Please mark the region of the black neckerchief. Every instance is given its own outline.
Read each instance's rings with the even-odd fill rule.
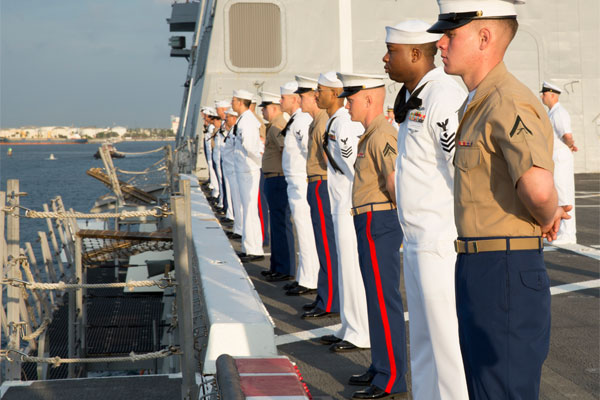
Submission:
[[[416,109],[422,105],[422,99],[417,97],[428,82],[426,82],[418,88],[411,94],[410,98],[406,102],[406,95],[407,91],[406,86],[402,87],[395,100],[394,107],[394,111],[395,121],[400,124],[405,120],[408,113],[411,109]]]
[[[286,137],[287,131],[293,122],[295,117],[295,115],[292,115],[290,119],[287,123],[284,128],[281,132],[282,136]]]
[[[330,129],[334,121],[337,117],[333,117],[328,126],[324,135],[323,141],[322,145],[325,153],[327,156],[329,162],[334,170],[342,174],[343,175],[344,173],[335,161],[328,148],[329,134]]]

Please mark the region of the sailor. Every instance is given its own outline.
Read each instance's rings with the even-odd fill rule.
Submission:
[[[437,52],[436,43],[441,35],[428,33],[429,23],[417,20],[409,20],[387,28],[386,43],[387,51],[383,58],[385,69],[391,79],[403,84],[396,102],[395,118],[399,124],[396,167],[396,196],[398,215],[404,236],[403,245],[403,265],[407,304],[410,319],[409,340],[411,366],[412,394],[414,400],[468,399],[467,390],[458,336],[454,283],[456,255],[453,247],[456,231],[454,222],[453,183],[454,170],[452,163],[455,146],[454,139],[458,122],[458,110],[466,97],[465,91],[449,76],[445,74],[442,67],[435,68],[434,57]]]
[[[279,95],[261,91],[262,102],[260,105],[264,119],[268,122],[266,133],[265,148],[262,160],[262,173],[264,177],[264,191],[270,214],[271,253],[270,260],[270,270],[262,271],[267,280],[274,282],[292,279],[295,272],[295,250],[291,212],[288,201],[287,186],[282,167],[282,153],[284,145],[284,137],[281,133],[287,122],[281,109]]]
[[[365,130],[361,123],[352,121],[342,99],[337,97],[342,91],[342,84],[333,70],[319,75],[316,100],[318,107],[326,111],[329,118],[327,122],[321,147],[326,152],[328,183],[328,191],[331,207],[338,261],[338,285],[340,305],[341,328],[332,335],[326,335],[320,338],[321,343],[330,345],[329,349],[334,352],[349,351],[370,347],[366,297],[359,264],[356,234],[350,212],[352,205],[352,185],[354,177],[354,164],[356,157],[358,141]]]
[[[407,391],[406,376],[407,368],[405,326],[403,304],[400,292],[400,248],[402,241],[402,231],[397,218],[395,200],[395,186],[396,132],[383,115],[385,94],[384,75],[338,74],[345,90],[339,95],[346,98],[351,119],[361,123],[365,130],[358,143],[352,198],[354,222],[357,235],[359,259],[367,300],[372,363],[368,371],[361,376],[352,377],[371,385],[366,389],[355,392],[352,398],[365,399],[379,399]]]
[[[309,127],[312,121],[311,116],[300,108],[300,96],[294,92],[299,88],[295,81],[290,81],[280,87],[282,111],[290,114],[290,119],[282,131],[284,138],[284,147],[282,155],[282,167],[287,184],[288,199],[294,223],[299,250],[298,265],[296,273],[296,283],[285,286],[286,294],[291,295],[311,294],[316,292],[319,269],[319,263],[311,220],[310,208],[307,199],[307,176],[306,171],[308,136]]]
[[[456,135],[454,192],[455,198],[455,219],[457,230],[456,299],[460,342],[470,399],[538,399],[542,365],[548,353],[550,333],[550,300],[549,281],[544,262],[542,237],[555,240],[561,218],[569,218],[564,209],[559,206],[553,179],[553,163],[552,158],[553,136],[552,127],[543,107],[530,90],[507,71],[503,57],[518,28],[515,3],[525,3],[521,0],[450,1],[439,0],[440,12],[438,21],[428,30],[433,33],[444,33],[438,44],[446,73],[460,76],[470,93],[459,114],[460,123]]]
[[[231,105],[228,101],[221,100],[215,102],[215,107],[219,116],[221,117],[222,121],[219,134],[221,137],[221,142],[220,147],[221,151],[220,158],[220,164],[222,180],[221,188],[221,192],[223,199],[223,204],[225,216],[224,222],[233,222],[234,215],[230,189],[230,177],[225,176],[223,167],[225,154],[224,152],[225,144],[229,130],[227,123],[227,111]]]
[[[306,171],[308,180],[307,199],[310,206],[313,231],[320,265],[318,276],[317,293],[315,301],[304,306],[303,319],[320,318],[339,315],[338,272],[338,262],[330,204],[327,186],[327,165],[322,146],[325,127],[328,117],[326,112],[318,107],[315,99],[318,80],[298,75],[294,77],[299,85],[296,93],[300,95],[302,111],[308,113],[312,118],[308,134]]]
[[[258,206],[261,230],[263,241],[263,246],[269,246],[269,212],[268,203],[264,191],[264,177],[261,169],[259,191]],[[260,101],[260,99],[257,95],[253,95],[251,102],[250,109],[261,125],[259,131],[260,137],[263,147],[263,152],[266,138],[266,127],[265,122],[261,116],[257,113],[256,109],[257,105]]]
[[[235,164],[235,141],[236,137],[233,133],[233,129],[238,119],[238,113],[229,108],[226,112],[225,127],[227,130],[227,134],[224,140],[221,157],[222,159],[224,179],[227,192],[231,193],[231,206],[233,223],[233,227],[232,231],[227,233],[228,237],[232,239],[241,239],[243,230],[241,199],[238,186]]]
[[[221,100],[219,101],[215,101],[215,108],[218,116],[221,122],[215,136],[215,151],[213,151],[213,158],[215,165],[215,170],[220,188],[220,194],[217,206],[226,216],[226,218],[232,219],[233,214],[232,210],[229,210],[231,202],[230,195],[225,189],[225,181],[222,168],[222,150],[227,133],[226,124],[226,112],[230,105],[228,101]]]
[[[220,132],[223,121],[216,108],[210,107],[211,113],[215,113],[210,118],[210,123],[214,126],[212,142],[213,142],[212,159],[213,167],[215,171],[216,183],[218,187],[218,194],[215,204],[218,213],[224,214],[223,209],[224,204],[223,199],[224,195],[222,181],[221,158],[221,148],[224,138],[222,133]]]
[[[235,159],[236,175],[241,202],[242,226],[242,251],[240,258],[242,262],[249,262],[264,260],[264,253],[262,245],[263,240],[259,216],[258,204],[261,160],[264,147],[259,135],[260,123],[255,116],[249,109],[253,94],[245,90],[237,90],[233,92],[232,107],[239,115],[238,120],[233,129],[233,133],[235,137]]]
[[[213,107],[204,106],[202,112],[204,116],[204,146],[206,159],[209,172],[209,188],[211,189],[210,200],[216,200],[219,195],[219,191],[214,164],[212,157],[212,151],[214,143],[214,133],[215,127],[210,123],[212,116],[216,115],[216,111]]]
[[[543,82],[541,93],[541,98],[542,102],[549,110],[548,114],[554,131],[554,137],[553,160],[555,165],[554,170],[554,181],[558,196],[558,204],[563,207],[571,206],[571,219],[562,221],[557,237],[553,244],[572,244],[576,243],[576,218],[574,205],[575,201],[574,166],[573,152],[579,150],[575,145],[571,127],[571,120],[568,111],[560,104],[559,99],[561,92],[560,88],[548,82]]]

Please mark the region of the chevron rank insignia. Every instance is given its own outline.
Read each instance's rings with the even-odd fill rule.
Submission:
[[[443,150],[444,151],[448,153],[452,152],[452,151],[455,147],[455,133],[449,134],[447,133],[449,132],[444,132],[440,139],[440,143]]]
[[[518,136],[522,133],[525,133],[533,136],[533,133],[526,126],[523,122],[519,115],[517,117],[509,135],[511,139],[514,136]]]
[[[342,157],[347,158],[348,158],[353,154],[353,150],[351,146],[350,146],[346,148],[342,148],[341,151]]]
[[[395,149],[388,143],[386,143],[386,145],[383,150],[383,154],[385,158],[386,157],[391,154],[394,155],[396,155],[397,154]]]

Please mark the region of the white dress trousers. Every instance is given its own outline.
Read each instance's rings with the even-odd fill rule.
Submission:
[[[292,114],[293,121],[286,130],[282,155],[282,166],[287,184],[288,199],[294,224],[299,249],[298,265],[296,273],[296,281],[302,286],[313,289],[317,288],[318,274],[320,267],[310,212],[310,207],[307,200],[307,177],[306,170],[308,139],[308,130],[313,117],[299,109]]]
[[[222,132],[218,129],[214,139],[214,147],[212,151],[212,159],[214,163],[216,179],[217,184],[219,189],[218,202],[218,207],[223,207],[223,181],[221,165],[221,156],[222,148],[224,137]]]
[[[214,133],[215,128],[212,124],[208,126],[208,129],[204,136],[206,155],[209,173],[209,186],[212,190],[211,195],[213,197],[218,197],[219,194],[218,189],[218,185],[216,179],[216,173],[213,164],[211,142],[211,138]]]
[[[352,205],[352,189],[354,174],[354,162],[356,158],[356,151],[359,138],[365,132],[362,124],[351,121],[348,111],[342,107],[333,114],[326,125],[328,134],[328,146],[330,154],[343,173],[336,171],[328,161],[328,186],[338,259],[338,285],[339,289],[341,328],[334,335],[361,348],[370,348],[370,341],[366,296],[358,258],[357,241],[353,218],[350,213]]]
[[[404,235],[403,262],[409,321],[410,356],[413,400],[455,400],[468,399],[468,394],[458,335],[458,322],[456,312],[454,276],[456,257],[452,242],[457,236],[454,220],[453,180],[454,174],[452,163],[455,147],[455,136],[458,125],[457,112],[467,95],[452,78],[445,74],[442,67],[429,71],[418,84],[417,89],[426,83],[418,96],[422,101],[421,106],[408,112],[406,118],[399,126],[396,167],[396,195],[399,219]],[[411,93],[406,93],[407,101]]]
[[[576,243],[575,193],[574,176],[574,158],[572,152],[562,140],[563,135],[572,133],[570,116],[565,108],[561,104],[557,102],[548,113],[555,134],[554,139],[553,160],[555,164],[554,169],[554,179],[555,185],[558,195],[559,206],[572,205],[573,209],[569,213],[572,217],[567,220],[562,220],[559,231],[557,235],[556,243]]]
[[[225,217],[235,221],[235,208],[236,206],[234,202],[234,196],[238,196],[236,198],[239,207],[240,200],[239,199],[239,194],[237,191],[237,179],[235,175],[233,135],[229,132],[225,132],[224,142],[221,151],[221,156],[223,172],[223,184],[225,189],[226,199],[228,205]],[[234,232],[241,235],[241,224],[239,227],[239,232],[236,232],[235,227],[235,222],[234,223]]]
[[[241,203],[242,227],[242,251],[249,255],[264,255],[262,244],[263,240],[258,208],[258,198],[260,179],[260,169],[264,147],[261,140],[259,131],[260,123],[249,109],[238,117],[237,125],[237,134],[235,140],[235,161],[236,175]]]

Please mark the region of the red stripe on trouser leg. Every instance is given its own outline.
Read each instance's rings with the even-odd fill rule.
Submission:
[[[326,257],[327,265],[328,287],[328,299],[325,311],[330,312],[332,304],[333,296],[333,284],[331,260],[330,255],[327,237],[326,226],[325,218],[323,210],[322,203],[319,193],[319,188],[322,182],[323,181],[319,180],[315,188],[315,193],[317,201],[321,227],[321,232],[324,245],[324,249]]]
[[[387,350],[390,366],[390,378],[386,386],[385,391],[389,393],[396,378],[396,370],[395,359],[393,351],[391,335],[382,287],[375,245],[371,233],[371,228],[372,212],[368,211],[367,215],[366,234],[369,245],[370,253],[377,293],[378,302],[382,319]]]
[[[262,240],[264,243],[264,224],[262,207],[261,200],[261,193],[259,188],[258,197],[258,210],[261,224]]]

